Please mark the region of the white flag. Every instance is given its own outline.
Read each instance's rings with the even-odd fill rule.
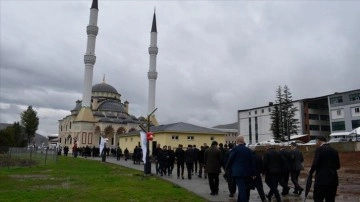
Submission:
[[[143,162],[146,163],[147,147],[147,140],[146,133],[144,131],[140,131],[141,144],[143,156]]]

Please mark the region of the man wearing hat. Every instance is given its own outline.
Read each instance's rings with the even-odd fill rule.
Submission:
[[[322,201],[325,199],[326,202],[330,202],[335,201],[336,192],[337,192],[338,181],[338,177],[337,170],[340,169],[340,162],[338,152],[327,143],[326,138],[322,136],[317,136],[317,143],[318,147],[315,152],[314,159],[310,171],[310,177],[315,171],[315,175],[314,190],[313,197],[315,202]]]
[[[297,144],[294,142],[292,142],[291,145],[291,165],[290,169],[291,175],[291,180],[294,185],[294,192],[292,193],[296,194],[301,195],[303,188],[299,185],[298,180],[300,173],[300,171],[304,169],[303,166],[303,162],[304,160],[302,152],[297,148]]]
[[[208,175],[208,179],[211,192],[211,195],[217,195],[219,190],[219,173],[221,172],[222,160],[222,155],[221,151],[217,148],[218,144],[216,141],[213,141],[210,148],[205,151],[204,157],[204,161],[205,169]]]

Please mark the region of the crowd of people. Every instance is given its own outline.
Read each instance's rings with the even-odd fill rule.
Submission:
[[[220,173],[224,172],[224,176],[227,182],[229,191],[229,197],[234,197],[237,188],[238,192],[237,202],[247,202],[250,198],[250,190],[256,189],[262,201],[271,201],[273,197],[279,202],[290,193],[289,180],[293,185],[292,193],[299,196],[303,194],[304,188],[299,183],[299,176],[301,171],[304,170],[304,158],[303,154],[295,142],[291,143],[290,149],[281,145],[279,150],[271,145],[266,145],[266,150],[263,155],[247,147],[245,143],[244,137],[240,135],[236,139],[236,144],[229,143],[229,145],[218,144],[215,140],[212,142],[210,147],[205,144],[198,149],[195,145],[188,145],[186,149],[180,144],[175,151],[166,145],[162,147],[159,143],[153,153],[155,158],[156,170],[156,174],[161,176],[168,175],[172,175],[175,162],[177,171],[177,178],[185,179],[184,174],[184,168],[186,167],[187,173],[187,177],[190,181],[193,176],[208,178],[211,196],[219,194],[219,179]],[[321,136],[316,139],[318,147],[315,152],[315,156],[310,170],[308,175],[312,176],[315,172],[314,192],[313,197],[315,202],[326,200],[327,202],[335,201],[336,190],[338,185],[338,180],[337,171],[340,167],[339,157],[336,150],[326,143],[326,138]],[[269,188],[269,192],[265,194],[263,184],[263,176],[265,183]]]
[[[191,180],[193,176],[208,179],[211,195],[218,195],[219,191],[219,175],[223,172],[228,185],[229,197],[233,197],[238,189],[238,202],[248,202],[250,198],[250,190],[256,189],[262,201],[271,201],[273,197],[279,202],[288,195],[290,191],[289,180],[291,180],[293,187],[293,194],[300,196],[305,189],[299,183],[299,176],[301,171],[304,170],[304,158],[302,152],[298,148],[296,143],[291,143],[290,149],[281,145],[279,150],[271,145],[266,145],[266,150],[263,155],[247,147],[243,136],[239,135],[236,139],[236,144],[231,143],[223,145],[213,141],[209,147],[205,142],[199,149],[194,145],[187,145],[186,150],[181,144],[174,150],[169,146],[157,144],[152,154],[156,168],[156,174],[161,176],[172,175],[176,163],[176,175],[178,179],[185,179],[184,174],[185,167],[187,171],[187,179]],[[314,191],[313,196],[315,202],[319,202],[325,200],[329,202],[335,201],[335,197],[338,184],[337,170],[341,167],[338,154],[336,150],[326,143],[326,138],[320,136],[316,139],[318,147],[315,152],[314,159],[310,170],[308,174],[310,177],[315,173]],[[120,147],[111,149],[107,148],[103,150],[108,157],[111,153],[118,160],[125,155],[125,160],[132,158],[134,164],[140,164],[142,161],[142,147],[136,146],[133,151],[132,156],[127,148],[124,151],[124,155]],[[79,155],[85,157],[96,157],[100,155],[98,148],[86,146],[81,148],[75,148]],[[269,189],[268,193],[264,192],[262,177],[265,177],[265,182]],[[69,148],[64,146],[64,154],[67,155]]]

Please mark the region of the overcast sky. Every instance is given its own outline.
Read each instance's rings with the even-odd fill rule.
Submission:
[[[130,113],[137,116],[147,115],[147,94],[148,84],[147,75],[149,60],[148,50],[153,11],[156,5],[159,55],[157,61],[158,76],[156,93],[157,119],[163,124],[181,121],[208,127],[237,121],[237,110],[262,106],[274,100],[276,86],[288,84],[295,99],[320,96],[360,88],[360,2],[352,1],[295,1],[291,2],[275,1],[247,1],[243,2],[229,1],[188,1],[184,2],[170,1],[131,1],[99,0],[99,13],[98,20],[99,32],[96,43],[96,53],[97,59],[94,69],[93,84],[101,83],[103,74],[106,74],[106,82],[116,88],[121,95],[122,101],[128,100],[130,104]],[[88,23],[91,0],[68,1],[52,0],[5,1],[0,0],[0,34],[1,38],[0,55],[0,122],[10,123],[20,120],[20,113],[30,104],[37,110],[40,120],[39,133],[45,135],[58,133],[58,120],[69,114],[75,105],[75,101],[81,98],[84,69],[83,57],[86,47],[86,27]]]

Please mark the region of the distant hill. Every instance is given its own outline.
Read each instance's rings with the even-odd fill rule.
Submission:
[[[211,128],[222,129],[238,129],[238,124],[236,121],[235,123],[220,125],[218,125]]]
[[[44,146],[48,146],[48,138],[44,136],[37,133],[36,132],[34,139],[34,141],[37,146],[41,146],[44,142]],[[0,123],[0,130],[2,130],[8,127],[14,125],[12,124],[4,123]]]

